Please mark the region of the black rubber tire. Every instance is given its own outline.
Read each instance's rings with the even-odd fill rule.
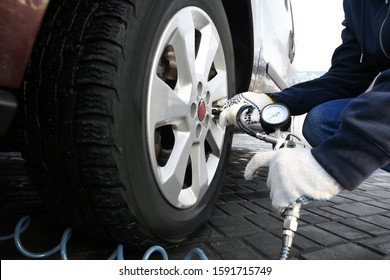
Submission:
[[[23,119],[25,126],[24,138],[26,150],[24,154],[33,182],[51,207],[73,227],[85,229],[91,233],[113,241],[136,245],[152,240],[160,242],[179,242],[204,224],[215,204],[222,182],[225,166],[230,151],[232,132],[227,130],[223,153],[217,171],[206,195],[193,208],[181,210],[171,206],[164,198],[157,187],[149,161],[145,123],[148,75],[154,51],[163,28],[175,13],[186,6],[195,6],[205,11],[213,20],[219,31],[227,60],[229,88],[229,97],[234,94],[234,78],[233,49],[226,16],[220,1],[198,0],[145,0],[141,1],[111,0],[52,0],[49,7],[32,55],[26,79],[23,101]]]

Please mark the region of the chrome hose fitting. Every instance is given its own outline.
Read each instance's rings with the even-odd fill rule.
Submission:
[[[298,220],[300,216],[300,212],[301,204],[297,204],[292,208],[287,208],[284,212],[283,232],[283,236],[282,247],[279,259],[282,260],[287,260],[293,241],[296,230],[297,232],[298,224]]]

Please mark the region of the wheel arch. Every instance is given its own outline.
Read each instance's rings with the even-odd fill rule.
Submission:
[[[235,62],[236,92],[243,92],[248,90],[250,84],[251,76],[252,75],[254,46],[252,9],[250,0],[243,1],[227,0],[221,0],[223,4],[229,23],[233,43]]]
[[[0,47],[0,61],[2,65],[0,68],[0,85],[5,88],[18,90],[22,85],[23,78],[33,46],[46,10],[50,0],[42,1],[1,1],[0,6],[0,32],[1,36]]]

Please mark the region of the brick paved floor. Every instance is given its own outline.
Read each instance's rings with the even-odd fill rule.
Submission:
[[[224,186],[213,214],[205,226],[185,242],[168,250],[170,259],[181,259],[190,250],[195,247],[201,248],[210,259],[277,259],[281,245],[282,221],[281,217],[273,212],[270,205],[269,193],[265,183],[267,174],[267,169],[260,170],[253,181],[244,181],[243,174],[245,165],[253,154],[261,150],[271,149],[268,145],[246,135],[235,134],[228,170],[224,182]],[[390,259],[390,174],[379,170],[353,192],[343,192],[330,201],[316,202],[302,208],[298,231],[289,259],[308,259],[312,260],[323,259],[373,259],[377,260]],[[18,153],[2,153],[0,157],[0,236],[11,232],[18,219],[25,214],[31,214],[33,221],[31,226],[21,238],[31,251],[45,251],[57,244],[63,232],[56,225],[56,220],[42,204],[23,167],[23,161]],[[73,235],[69,243],[69,254],[75,259],[97,259],[106,258],[112,249],[78,233]],[[17,251],[12,241],[0,241],[0,259],[20,259],[24,258]],[[144,252],[125,251],[125,258],[130,259],[140,259]]]

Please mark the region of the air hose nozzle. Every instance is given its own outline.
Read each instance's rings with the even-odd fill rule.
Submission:
[[[301,204],[298,204],[291,208],[287,208],[284,212],[283,217],[284,215],[283,230],[283,236],[282,247],[279,260],[286,260],[288,257],[290,250],[292,246],[293,240],[298,227],[298,220],[300,216],[300,212]]]

